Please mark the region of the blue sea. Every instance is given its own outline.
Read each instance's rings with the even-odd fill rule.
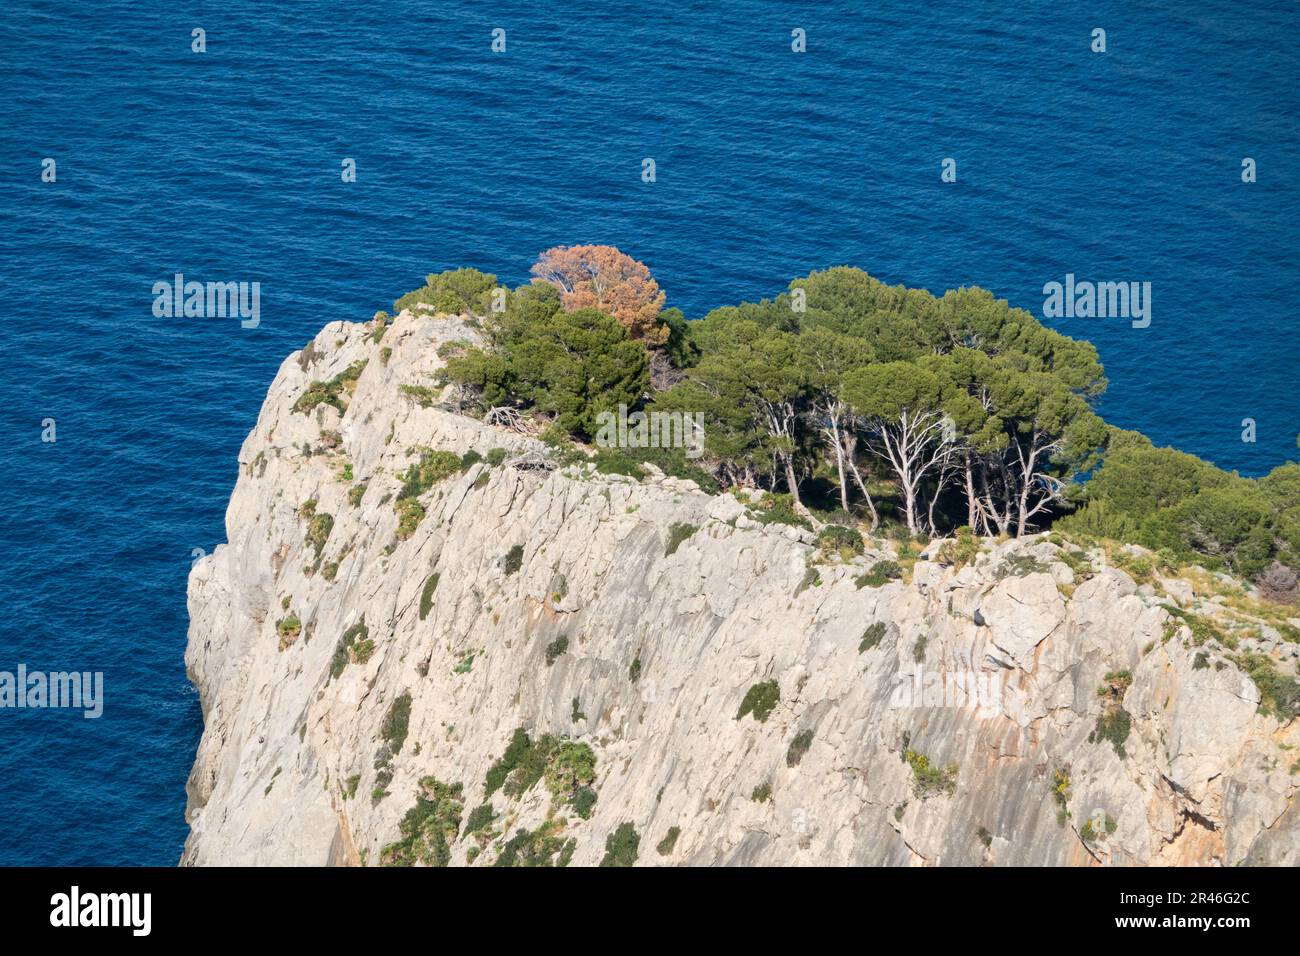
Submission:
[[[68,711],[0,710],[0,864],[175,864],[186,834],[184,784],[202,725],[198,701],[184,674],[186,577],[195,551],[219,544],[239,449],[279,363],[331,319],[363,320],[433,272],[468,264],[520,283],[540,250],[561,243],[612,243],[648,264],[669,298],[688,315],[781,291],[792,277],[839,263],[933,291],[974,283],[1040,314],[1045,282],[1079,279],[1152,283],[1152,325],[1139,330],[1123,319],[1060,319],[1058,329],[1096,342],[1112,383],[1099,409],[1110,421],[1255,476],[1294,456],[1300,423],[1296,299],[1300,140],[1296,117],[1296,8],[1280,2],[966,3],[599,2],[595,3],[44,2],[7,0],[0,9],[0,68],[5,106],[0,142],[0,293],[4,311],[3,520],[0,524],[0,669],[103,671],[106,703],[98,721]],[[236,319],[154,318],[152,285],[179,272],[198,280],[261,282],[261,325],[245,330]],[[1256,160],[1258,182],[1242,183],[1242,158]],[[957,182],[941,182],[943,159],[956,160]],[[806,30],[806,53],[791,51],[793,29]],[[1091,51],[1093,28],[1106,30],[1106,52]],[[1243,418],[1256,420],[1256,442],[1241,441]],[[43,159],[56,160],[56,182],[41,182]],[[342,182],[343,159],[356,160],[357,182]],[[206,52],[191,52],[193,29],[206,31]],[[505,29],[506,51],[491,51],[495,28]],[[656,181],[642,181],[643,159],[655,160]]]

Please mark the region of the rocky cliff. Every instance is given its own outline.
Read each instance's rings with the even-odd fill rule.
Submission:
[[[1083,552],[1049,536],[981,545],[978,554],[957,558],[951,544],[931,543],[898,581],[866,572],[896,549],[878,541],[861,557],[819,553],[810,531],[759,521],[745,497],[704,494],[690,481],[597,474],[588,466],[540,467],[535,440],[440,408],[432,387],[442,344],[476,337],[472,321],[403,313],[381,335],[373,325],[333,323],[283,364],[244,448],[226,520],[228,540],[190,574],[188,670],[201,695],[206,724],[191,776],[186,864],[572,863],[702,864],[1073,865],[1300,863],[1300,724],[1272,701],[1269,680],[1290,681],[1298,648],[1215,578],[1135,580],[1098,550]],[[410,487],[408,468],[463,455],[456,469]]]

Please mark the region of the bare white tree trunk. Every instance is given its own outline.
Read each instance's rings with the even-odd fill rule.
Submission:
[[[917,492],[924,476],[937,467],[941,467],[951,453],[953,442],[945,434],[943,417],[938,411],[915,413],[905,409],[897,419],[877,422],[875,426],[878,453],[887,460],[898,478],[903,495],[909,533],[914,535],[920,532],[920,523],[917,505]]]
[[[856,439],[850,432],[846,437],[846,461],[849,469],[866,502],[871,518],[870,529],[873,533],[879,525],[879,516],[872,497],[860,473],[855,460]]]

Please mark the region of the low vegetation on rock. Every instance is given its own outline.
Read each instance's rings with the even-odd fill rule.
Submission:
[[[406,813],[399,827],[401,839],[382,848],[380,859],[382,865],[399,867],[414,866],[417,862],[431,866],[447,866],[451,859],[451,846],[458,836],[463,810],[463,793],[461,784],[445,784],[430,775],[420,780],[416,804]]]
[[[606,852],[599,865],[603,867],[630,867],[636,863],[640,840],[639,835],[631,823],[623,822],[606,839]]]
[[[752,685],[745,694],[738,711],[736,719],[739,720],[751,714],[755,720],[761,723],[766,721],[780,700],[780,692],[778,683],[775,679]]]

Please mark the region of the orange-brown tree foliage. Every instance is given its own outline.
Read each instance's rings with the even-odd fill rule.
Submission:
[[[628,331],[631,338],[643,340],[649,345],[658,345],[667,340],[669,329],[658,320],[666,297],[645,265],[609,245],[577,245],[568,247],[560,246],[545,250],[531,269],[536,281],[550,282],[561,291],[565,311],[594,307],[618,320]]]

